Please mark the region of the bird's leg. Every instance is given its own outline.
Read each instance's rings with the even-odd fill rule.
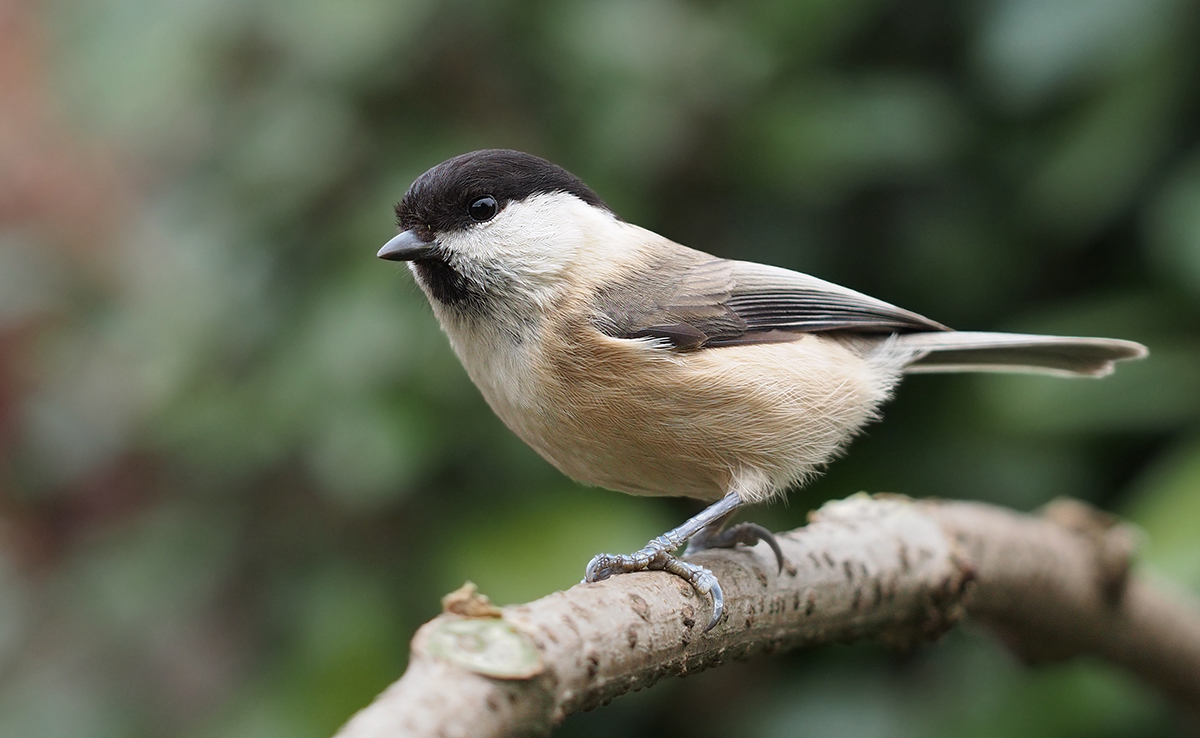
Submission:
[[[732,511],[723,517],[704,527],[690,539],[684,556],[714,548],[732,548],[741,543],[752,546],[761,541],[766,542],[772,550],[777,560],[777,571],[782,571],[784,560],[783,552],[773,534],[762,526],[754,523],[744,522],[724,530],[725,524],[733,514]]]
[[[705,631],[715,626],[723,613],[723,595],[716,577],[706,568],[679,560],[670,554],[711,525],[720,526],[743,502],[735,490],[676,528],[654,539],[636,553],[622,555],[600,554],[593,558],[586,568],[585,582],[598,582],[615,574],[651,570],[663,570],[687,580],[701,597],[711,597],[713,612]],[[765,540],[773,541],[768,532]],[[742,526],[736,526],[731,532]]]

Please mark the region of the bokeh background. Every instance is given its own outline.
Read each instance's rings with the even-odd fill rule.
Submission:
[[[504,145],[547,156],[583,177],[625,218],[699,249],[806,270],[961,328],[1120,336],[1148,344],[1153,357],[1099,382],[1015,376],[912,377],[887,413],[820,482],[752,516],[777,530],[801,525],[809,508],[859,490],[977,499],[1028,510],[1067,494],[1129,517],[1145,530],[1144,567],[1200,593],[1200,3],[1193,0],[799,0],[725,3],[676,0],[5,0],[0,5],[0,735],[49,738],[326,736],[403,670],[412,630],[439,610],[438,597],[470,578],[498,603],[525,601],[576,582],[594,552],[632,550],[696,510],[688,501],[637,498],[572,485],[495,420],[459,366],[407,272],[373,254],[395,231],[391,206],[426,167],[469,149]],[[1028,669],[970,624],[936,644],[901,656],[867,643],[764,658],[661,684],[565,722],[561,736],[1174,736],[1183,729],[1167,704],[1124,674],[1090,659]]]

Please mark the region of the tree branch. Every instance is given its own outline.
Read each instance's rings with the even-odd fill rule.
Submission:
[[[1025,515],[978,503],[913,501],[898,496],[855,496],[812,512],[809,525],[777,536],[789,564],[777,575],[772,554],[765,546],[699,554],[692,559],[714,570],[726,593],[726,615],[714,630],[702,634],[708,608],[681,579],[659,572],[623,575],[593,584],[582,584],[525,605],[496,608],[467,587],[444,600],[446,611],[417,631],[407,672],[341,729],[340,738],[383,738],[437,736],[509,736],[545,734],[570,713],[591,708],[669,676],[716,666],[726,660],[801,646],[872,638],[902,647],[939,637],[966,611],[993,629],[1021,656],[1035,662],[1093,652],[1145,679],[1191,711],[1200,714],[1200,605],[1128,575],[1135,537],[1126,526],[1080,503],[1065,501],[1050,505],[1042,516]]]

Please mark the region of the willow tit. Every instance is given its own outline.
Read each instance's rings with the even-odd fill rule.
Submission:
[[[621,220],[583,181],[544,159],[512,150],[483,150],[451,158],[418,177],[395,209],[401,231],[377,253],[384,260],[407,261],[458,357],[494,411],[513,431],[562,472],[580,482],[640,495],[677,495],[715,503],[633,555],[597,555],[585,570],[588,583],[629,571],[665,570],[687,579],[701,596],[712,597],[711,629],[724,609],[720,586],[709,570],[671,555],[686,542],[691,550],[765,541],[783,558],[769,532],[750,523],[722,529],[739,505],[768,501],[816,475],[879,410],[904,374],[923,372],[1012,371],[1072,376],[1104,376],[1117,361],[1146,356],[1143,345],[1123,340],[955,331],[915,313],[811,276],[771,266],[716,258]]]

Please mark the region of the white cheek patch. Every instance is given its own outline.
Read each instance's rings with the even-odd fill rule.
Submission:
[[[496,291],[522,294],[540,301],[563,287],[564,276],[597,239],[605,240],[618,221],[609,213],[589,205],[572,195],[564,193],[548,193],[534,196],[520,202],[510,202],[490,221],[472,226],[465,231],[443,236],[439,239],[448,253],[453,266],[467,276]]]

